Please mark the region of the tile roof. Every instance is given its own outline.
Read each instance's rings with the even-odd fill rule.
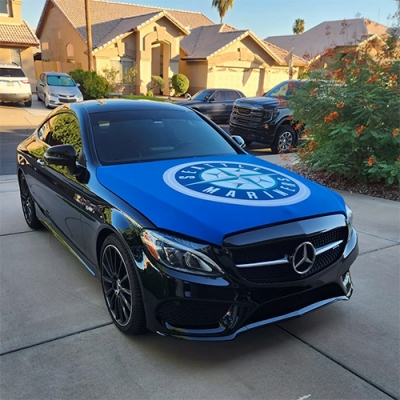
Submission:
[[[187,34],[181,41],[181,48],[186,54],[188,58],[196,59],[209,57],[236,41],[249,36],[256,42],[280,65],[285,65],[286,61],[275,53],[276,48],[267,45],[249,30],[240,31],[227,24],[215,24],[201,13],[188,11],[139,5],[137,4],[123,3],[106,0],[91,0],[90,4],[92,31],[92,41],[94,51],[124,36],[133,30],[151,21],[165,16],[171,20]],[[60,10],[78,32],[84,41],[86,41],[85,0],[47,0],[37,27],[37,34],[39,38],[45,22],[46,11],[52,4]]]
[[[114,31],[119,36],[124,28],[133,28],[129,23],[137,23],[140,25],[139,21],[146,22],[137,17],[147,15],[149,19],[152,13],[157,13],[164,11],[177,21],[186,29],[191,29],[206,25],[213,25],[214,23],[201,13],[147,6],[101,0],[91,0],[90,7],[91,12],[92,34],[92,38],[93,46],[105,44],[105,40],[109,41],[111,32]],[[83,39],[86,41],[86,37],[85,4],[84,0],[47,0],[44,10],[48,4],[52,3],[62,12],[77,30]],[[41,27],[44,22],[44,16],[45,12],[43,12],[39,22],[37,32],[40,38]]]
[[[130,33],[134,30],[142,27],[153,21],[155,21],[165,16],[167,18],[174,22],[182,31],[188,35],[190,32],[184,27],[168,13],[163,11],[133,17],[123,18],[106,22],[99,24],[92,25],[92,43],[94,49],[99,49],[103,46],[109,45],[109,44]],[[86,27],[78,27],[78,31],[82,37],[86,36]]]
[[[296,55],[300,57],[307,55],[312,58],[322,53],[329,48],[340,46],[356,45],[373,35],[381,36],[387,33],[389,29],[387,26],[362,18],[354,19],[330,21],[326,21],[298,35],[275,36],[267,37],[265,40],[282,48],[289,51],[293,48]]]
[[[237,30],[229,25],[221,24],[210,26],[203,26],[192,30],[190,35],[181,39],[181,46],[187,56],[182,59],[207,59],[228,46],[248,36],[252,37],[272,58],[280,64],[286,63],[268,48],[264,42],[260,40],[249,30]]]
[[[0,24],[0,45],[9,44],[15,44],[33,46],[38,46],[39,42],[36,36],[27,24],[23,21],[22,23],[4,23]]]
[[[264,40],[265,45],[282,60],[282,63],[287,64],[286,60],[285,60],[288,55],[289,55],[289,51],[288,51],[277,46]],[[302,66],[306,66],[307,62],[303,59],[293,54],[292,56],[293,66],[297,67]]]

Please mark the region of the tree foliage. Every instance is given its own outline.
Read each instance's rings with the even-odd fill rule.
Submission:
[[[151,84],[150,84],[152,91],[157,88],[163,89],[165,88],[167,84],[161,76],[157,76],[153,75],[151,77]]]
[[[309,72],[309,82],[294,93],[289,100],[289,106],[293,111],[294,119],[304,125],[305,142],[299,149],[299,157],[307,167],[324,171],[339,177],[351,178],[358,181],[383,182],[394,184],[400,184],[400,97],[399,76],[400,66],[399,55],[396,50],[397,38],[390,37],[378,53],[372,57],[372,41],[359,49],[337,54],[331,48],[322,56],[334,58],[333,67],[330,73],[312,66]]]
[[[304,32],[305,28],[305,22],[303,19],[297,18],[299,19],[296,19],[293,25],[293,33],[296,34],[300,34]]]
[[[213,7],[217,8],[220,16],[220,21],[222,24],[223,20],[223,19],[227,12],[229,8],[233,8],[234,2],[234,0],[212,0],[212,7]]]
[[[103,68],[101,72],[103,73],[103,75],[108,82],[110,86],[110,92],[114,92],[120,80],[119,76],[121,71],[117,68],[112,68],[114,67],[110,68]]]
[[[177,96],[181,96],[181,95],[186,93],[189,87],[189,80],[185,75],[181,74],[176,74],[172,76],[171,82],[172,86],[175,91],[175,95]]]
[[[96,99],[107,98],[110,92],[110,85],[106,78],[97,74],[96,72],[92,71],[85,71],[82,69],[78,69],[70,72],[70,76],[78,83],[80,84],[80,89],[82,93],[85,100],[92,99]]]

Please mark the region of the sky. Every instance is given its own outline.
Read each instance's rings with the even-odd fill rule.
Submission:
[[[249,29],[261,39],[271,36],[289,35],[293,33],[292,29],[294,21],[298,18],[305,20],[305,29],[307,30],[325,21],[349,19],[360,17],[366,18],[383,25],[392,26],[394,20],[387,17],[395,15],[399,3],[395,0],[269,0],[234,0],[234,7],[228,11],[224,18],[223,22],[241,30]],[[115,2],[129,3],[182,10],[200,12],[216,23],[221,22],[217,9],[211,6],[213,0],[115,0]],[[36,28],[46,0],[23,0],[22,5],[22,17],[32,28]]]

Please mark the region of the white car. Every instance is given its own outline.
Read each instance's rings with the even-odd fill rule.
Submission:
[[[26,107],[31,107],[32,103],[32,95],[30,82],[22,70],[20,66],[14,63],[10,63],[0,62],[0,102],[24,102]]]
[[[58,72],[42,72],[36,85],[36,91],[38,100],[44,102],[47,108],[53,108],[65,104],[83,101],[83,96],[79,88],[79,84],[75,83],[71,76],[66,73]]]

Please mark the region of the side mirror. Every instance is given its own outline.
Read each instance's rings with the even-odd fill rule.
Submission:
[[[80,83],[76,83],[76,87],[80,87],[81,86]]]
[[[58,165],[67,167],[71,174],[75,173],[77,169],[76,163],[77,159],[76,149],[71,145],[57,145],[49,148],[47,150],[44,154],[45,161],[49,164]]]
[[[241,136],[236,135],[232,135],[231,137],[241,148],[245,148],[246,146],[246,144],[244,140]]]
[[[192,98],[192,97],[189,93],[185,93],[187,94],[185,95],[187,100],[191,100]]]

